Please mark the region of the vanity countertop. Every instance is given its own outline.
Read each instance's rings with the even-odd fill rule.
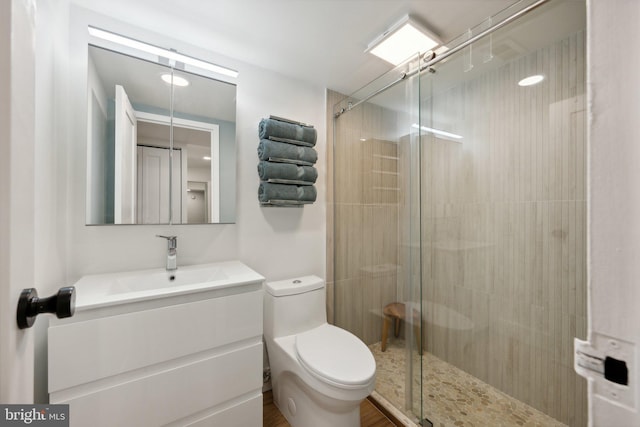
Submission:
[[[74,284],[76,291],[76,313],[80,312],[110,306],[178,296],[257,284],[264,281],[264,277],[254,271],[240,261],[221,262],[179,267],[176,271],[169,272],[162,268],[124,272],[90,275],[84,276]]]

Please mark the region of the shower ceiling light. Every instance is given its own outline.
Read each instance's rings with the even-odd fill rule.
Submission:
[[[365,52],[369,52],[394,65],[399,65],[413,55],[430,51],[442,44],[438,37],[418,24],[407,15],[402,19],[369,44]]]
[[[530,86],[537,84],[543,81],[545,76],[541,75],[533,75],[523,79],[518,82],[518,85],[523,87]]]
[[[214,64],[173,51],[155,46],[114,33],[89,26],[88,31],[91,36],[143,52],[173,61],[184,63],[201,69],[231,77],[237,78],[238,72],[234,70]]]

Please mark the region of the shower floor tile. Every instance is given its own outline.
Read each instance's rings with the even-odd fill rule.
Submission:
[[[487,426],[566,427],[566,425],[531,407],[507,395],[463,371],[425,351],[423,379],[424,389],[424,415],[433,423],[434,427],[483,427]],[[377,366],[376,391],[398,408],[405,408],[405,372],[406,352],[403,340],[396,339],[388,345],[384,353],[379,342],[369,346],[375,358]],[[420,396],[414,397],[414,407],[418,407]],[[416,377],[413,390],[419,391],[419,385]],[[416,355],[414,366],[419,370],[419,359]]]

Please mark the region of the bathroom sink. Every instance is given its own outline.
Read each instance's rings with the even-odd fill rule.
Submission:
[[[252,283],[261,282],[264,278],[239,261],[229,261],[216,263],[179,267],[176,271],[169,272],[162,268],[125,272],[91,275],[85,276],[75,283],[76,293],[76,312],[88,309],[144,300],[162,298],[226,288]]]
[[[107,288],[107,292],[112,294],[116,293],[135,292],[172,287],[178,287],[196,284],[213,282],[228,279],[229,277],[221,267],[217,265],[200,265],[177,270],[170,273],[164,270],[150,270],[147,272],[128,274],[123,277],[118,277],[114,278],[113,286]]]

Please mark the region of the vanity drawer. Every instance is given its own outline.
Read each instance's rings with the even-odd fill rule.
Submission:
[[[260,394],[229,408],[204,417],[196,421],[184,423],[180,422],[167,427],[176,427],[180,426],[189,427],[212,427],[216,426],[235,427],[261,426],[263,421],[262,415],[263,411],[263,397],[261,392]]]
[[[256,407],[256,399],[261,398],[262,380],[262,344],[260,343],[195,362],[156,372],[110,385],[105,384],[90,390],[78,387],[78,393],[61,392],[51,394],[51,403],[62,403],[70,405],[70,426],[147,426],[171,424],[184,425],[186,419],[193,419],[195,414],[206,414],[192,421],[195,425],[209,425],[207,418],[225,420],[235,414],[234,407],[241,405],[240,410],[251,410],[252,414],[245,414],[244,417],[255,418],[261,414],[261,409]]]
[[[209,352],[209,356],[217,352],[223,352],[234,346],[261,343],[262,335],[262,290],[239,294],[90,320],[57,325],[49,328],[48,335],[49,387],[50,393],[152,366],[169,367],[176,359],[193,357],[196,353]],[[259,367],[262,370],[262,362],[258,361]]]

